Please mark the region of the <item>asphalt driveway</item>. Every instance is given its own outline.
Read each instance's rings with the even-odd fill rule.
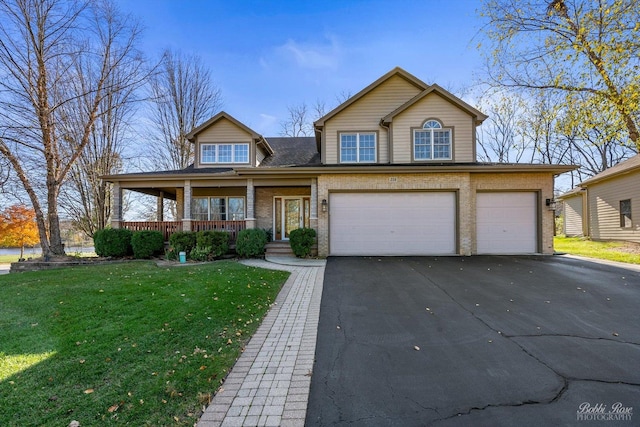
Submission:
[[[547,256],[527,257],[476,256],[472,257],[408,258],[329,258],[326,268],[314,368],[305,425],[413,426],[490,425],[494,426],[585,425],[640,425],[640,393],[640,272],[578,260]]]

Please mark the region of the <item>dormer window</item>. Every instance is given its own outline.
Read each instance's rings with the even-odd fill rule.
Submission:
[[[201,144],[201,159],[200,163],[205,164],[227,164],[249,163],[249,144],[245,143],[225,144],[208,144]]]
[[[427,160],[451,160],[452,144],[451,129],[443,128],[442,124],[437,120],[433,119],[429,119],[423,125],[421,129],[414,129],[413,139],[414,147],[414,160],[418,161]]]

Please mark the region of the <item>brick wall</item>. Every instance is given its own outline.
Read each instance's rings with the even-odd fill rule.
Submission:
[[[318,203],[324,199],[329,200],[329,192],[346,191],[381,191],[448,190],[457,192],[458,202],[458,254],[465,255],[476,253],[476,206],[475,199],[476,191],[503,191],[507,190],[518,191],[536,191],[539,195],[539,220],[540,248],[543,253],[553,253],[553,212],[548,210],[544,205],[545,198],[553,198],[553,177],[546,173],[493,173],[481,174],[459,173],[431,173],[427,174],[378,174],[374,175],[356,174],[330,174],[318,176]],[[329,213],[318,210],[318,251],[320,256],[327,256],[329,252]]]
[[[256,225],[257,228],[269,229],[273,228],[273,198],[276,196],[310,196],[311,191],[309,187],[255,187],[256,201],[255,207]]]

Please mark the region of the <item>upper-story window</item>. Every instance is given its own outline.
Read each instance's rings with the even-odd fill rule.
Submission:
[[[234,144],[201,144],[201,163],[204,164],[227,163],[249,163],[249,144],[245,143],[238,143]]]
[[[415,129],[413,137],[414,139],[414,160],[451,160],[451,156],[452,146],[451,129],[445,129],[439,121],[435,120],[429,120],[424,123],[422,129]]]
[[[340,133],[340,163],[376,163],[376,132],[369,132],[363,133],[358,132],[354,133]]]

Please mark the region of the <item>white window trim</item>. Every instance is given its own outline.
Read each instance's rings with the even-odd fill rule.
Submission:
[[[200,163],[203,164],[250,164],[250,150],[249,143],[202,143],[200,146]],[[219,146],[225,146],[228,145],[232,147],[231,153],[231,157],[232,161],[228,162],[222,162],[218,161],[219,157]],[[247,147],[247,162],[239,162],[233,161],[235,154],[236,146],[243,146]],[[214,161],[204,161],[204,148],[209,146],[215,146],[215,157]]]
[[[340,132],[339,135],[339,151],[340,163],[354,164],[359,163],[377,163],[377,143],[378,145],[377,136],[377,132]],[[356,135],[356,161],[346,161],[342,159],[342,135]],[[360,161],[360,135],[374,135],[374,160]]]
[[[413,156],[413,161],[431,161],[448,160],[452,160],[453,148],[453,141],[452,132],[451,128],[445,128],[438,122],[440,124],[440,128],[423,128],[413,129],[413,138],[412,142]],[[419,132],[428,132],[431,134],[430,143],[430,148],[431,158],[418,158],[416,155],[416,134]],[[434,132],[447,132],[449,136],[449,157],[434,157],[435,149],[435,143]],[[430,120],[426,122],[433,121]]]
[[[243,199],[243,205],[244,213],[243,211],[244,220],[246,220],[247,210],[246,201],[246,197],[242,196],[199,196],[191,198],[194,200],[197,199],[207,199],[207,218],[210,218],[204,221],[215,221],[210,219],[211,217],[211,199],[225,199],[225,217],[228,217],[229,213],[229,199],[232,198],[239,199]],[[228,219],[223,220],[224,221],[233,221]],[[191,215],[193,218],[194,214],[192,211]],[[194,203],[191,204],[194,206]]]

